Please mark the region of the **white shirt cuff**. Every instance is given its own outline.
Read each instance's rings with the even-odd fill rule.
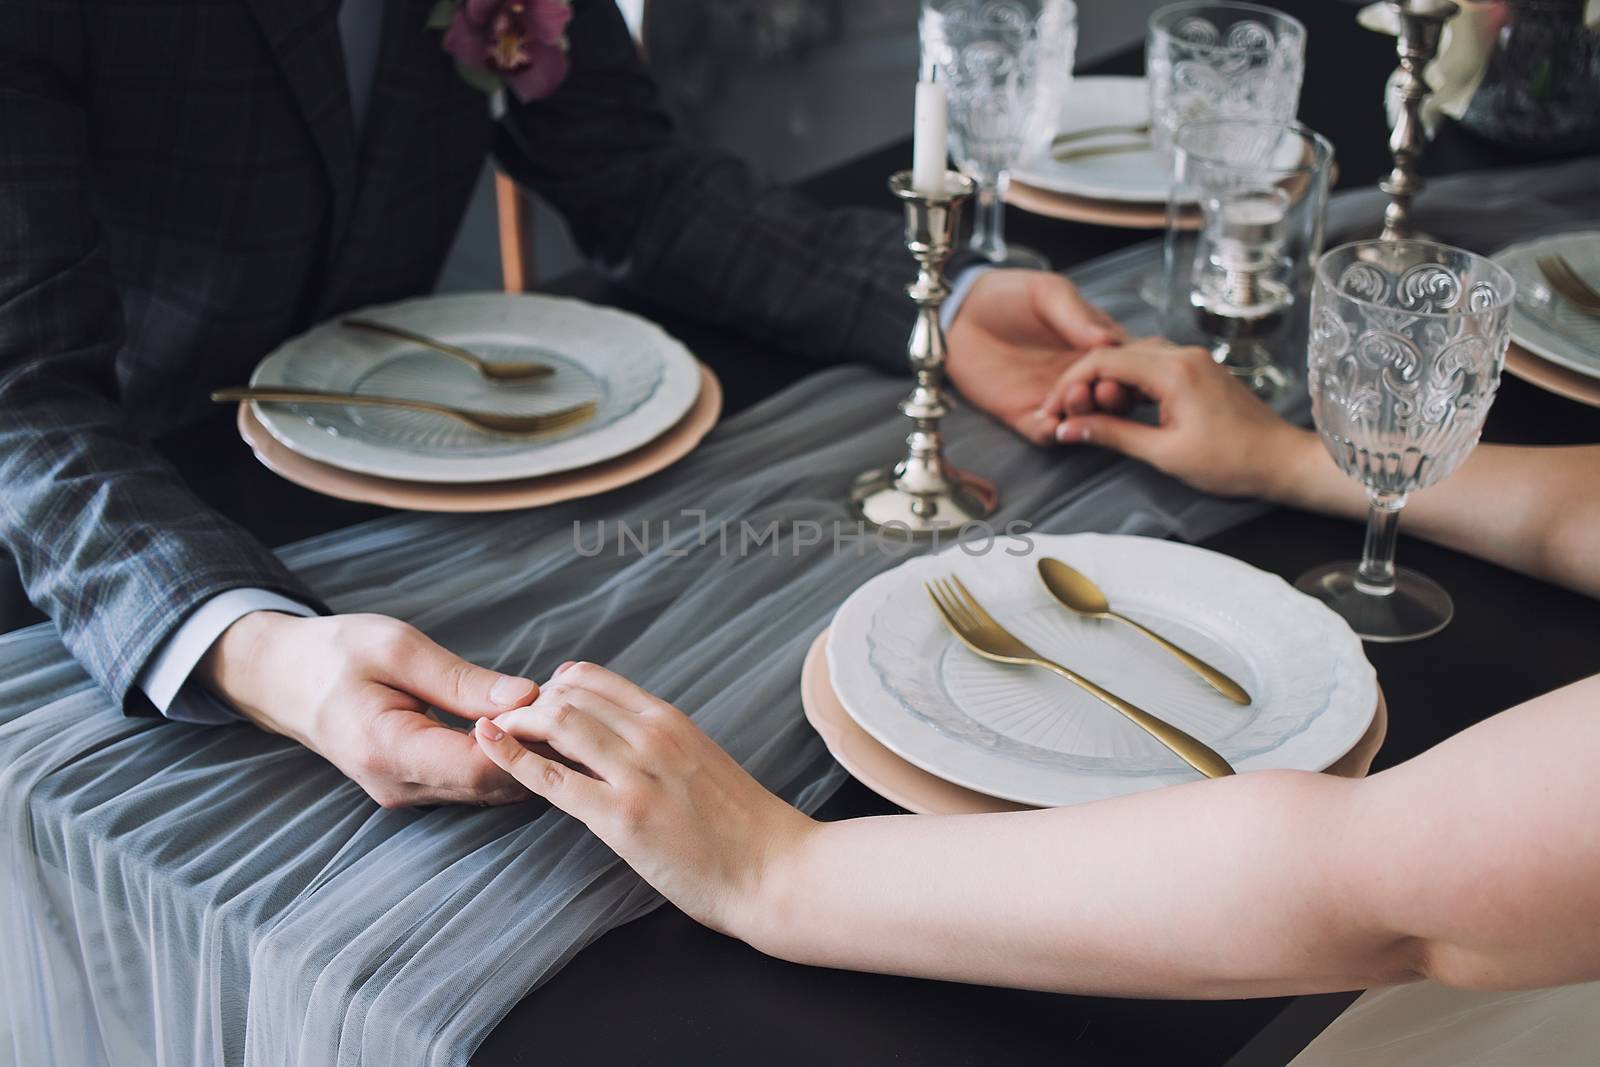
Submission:
[[[955,278],[951,291],[941,308],[940,320],[941,328],[948,331],[977,280],[986,273],[997,268],[988,264],[977,264],[966,268]]]
[[[157,650],[139,674],[136,683],[159,711],[167,718],[186,722],[213,725],[237,721],[239,716],[203,686],[189,681],[194,668],[216,640],[233,622],[254,611],[274,611],[301,616],[311,616],[316,613],[305,605],[282,595],[258,588],[238,588],[221,593],[202,604]]]

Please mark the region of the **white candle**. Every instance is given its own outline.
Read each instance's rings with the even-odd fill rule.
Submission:
[[[938,82],[918,81],[916,88],[915,104],[912,187],[918,193],[925,196],[944,196],[945,180],[947,149],[947,98],[944,86]]]

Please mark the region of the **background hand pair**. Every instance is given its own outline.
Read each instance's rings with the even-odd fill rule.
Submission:
[[[1063,443],[1089,443],[1116,450],[1143,461],[1195,487],[1211,493],[1276,498],[1281,481],[1296,478],[1304,462],[1328,462],[1315,435],[1290,425],[1216,362],[1204,348],[1176,346],[1156,337],[1112,348],[1100,348],[1086,354],[1061,374],[1046,400],[1040,417],[1056,424],[1055,439]],[[1156,404],[1159,410],[1155,424],[1128,418],[1127,411],[1141,401]]]
[[[1205,349],[1178,347],[1160,338],[1131,339],[1123,328],[1060,275],[1042,271],[993,270],[978,278],[948,332],[948,377],[964,398],[1033,442],[1092,443],[1126,453],[1206,491],[1229,495],[1271,495],[1276,483],[1322,457],[1314,435],[1291,426],[1212,361]],[[1140,402],[1156,403],[1160,413],[1155,426],[1125,417]]]
[[[1124,343],[1128,334],[1110,316],[1086,300],[1069,280],[1051,272],[1007,269],[989,271],[977,279],[947,332],[947,377],[965,399],[1036,444],[1050,442],[1058,420],[1047,415],[1046,401],[1064,372],[1091,349]]]

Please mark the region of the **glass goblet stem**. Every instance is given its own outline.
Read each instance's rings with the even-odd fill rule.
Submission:
[[[970,245],[971,250],[992,263],[1003,263],[1008,259],[1009,251],[1004,235],[1004,189],[1007,177],[1004,171],[977,175],[977,208]]]
[[[1373,596],[1387,596],[1394,592],[1396,585],[1395,555],[1401,510],[1407,501],[1407,495],[1368,490],[1369,511],[1362,557],[1353,583],[1358,591]]]

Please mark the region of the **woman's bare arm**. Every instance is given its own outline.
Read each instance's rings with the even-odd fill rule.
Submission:
[[[1212,493],[1258,496],[1291,506],[1354,518],[1366,515],[1365,491],[1338,469],[1315,434],[1284,422],[1199,349],[1181,349],[1158,342],[1093,351],[1064,374],[1051,403],[1064,418],[1057,435],[1063,442],[1087,442],[1122,451]],[[1401,530],[1538,577],[1600,597],[1600,445],[1541,447],[1479,445],[1458,470],[1438,485],[1413,494],[1405,509]],[[1160,405],[1160,424],[1152,427],[1107,411],[1094,398],[1109,391],[1121,400],[1132,388]]]
[[[1175,997],[1266,996],[1363,987],[1423,976],[1472,987],[1542,985],[1600,977],[1600,797],[1592,772],[1600,744],[1600,678],[1589,679],[1495,717],[1399,767],[1359,782],[1299,771],[1254,773],[1064,809],[1000,815],[874,818],[819,825],[768,794],[681,713],[604,669],[583,663],[559,673],[534,705],[479,725],[478,741],[488,755],[534,791],[581,819],[669,898],[696,918],[782,958],[829,966],[1064,991]],[[542,741],[594,772],[592,777],[546,759],[517,741]]]
[[[1230,997],[1358,988],[1424,976],[1465,986],[1534,986],[1600,978],[1600,792],[1593,782],[1600,748],[1600,675],[1482,722],[1410,762],[1360,782],[1300,771],[1245,774],[1070,808],[1002,815],[873,818],[818,825],[769,795],[679,712],[603,668],[581,663],[558,673],[534,705],[477,726],[484,753],[530,788],[580,819],[688,914],[783,958],[823,965],[1054,990],[1151,996]],[[1361,489],[1339,472],[1314,436],[1285,423],[1196,350],[1138,344],[1089,354],[1069,372],[1041,419],[1063,416],[1061,439],[1116,447],[1211,492],[1252,495],[1355,518],[1366,509]],[[1600,596],[1600,448],[1539,449],[1480,447],[1450,480],[1415,495],[1405,520],[1413,533]],[[1152,427],[1112,415],[1134,389],[1161,404],[1160,425]],[[586,774],[519,744],[546,741]]]

